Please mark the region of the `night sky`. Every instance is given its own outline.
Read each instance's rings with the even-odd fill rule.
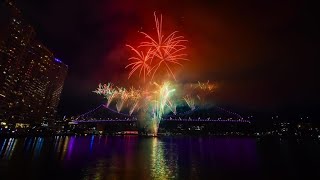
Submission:
[[[26,1],[20,0],[16,2],[27,20],[35,27],[38,39],[46,45],[56,56],[69,66],[69,70],[60,102],[59,109],[61,115],[73,115],[88,111],[103,102],[103,98],[92,93],[98,83],[111,81],[120,85],[131,85],[127,80],[128,72],[124,67],[128,62],[130,51],[124,44],[135,44],[144,38],[136,31],[154,32],[153,11],[163,14],[165,32],[177,30],[189,40],[187,53],[190,60],[177,74],[179,82],[213,81],[217,80],[222,84],[216,95],[219,102],[240,109],[252,111],[275,111],[292,107],[306,109],[319,105],[319,82],[318,77],[320,41],[319,34],[320,30],[318,6],[302,1],[281,1],[276,0],[258,1],[177,1],[167,0],[157,1],[111,0],[107,1],[61,0],[42,0]]]

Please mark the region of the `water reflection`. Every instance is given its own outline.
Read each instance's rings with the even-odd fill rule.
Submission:
[[[91,136],[90,147],[90,151],[91,153],[93,149],[93,145],[95,136]]]
[[[2,144],[1,148],[0,155],[2,159],[10,160],[14,151],[14,150],[16,146],[16,144],[18,140],[14,138],[8,138],[10,139],[5,139],[3,143]]]
[[[151,144],[151,148],[152,148],[150,156],[151,164],[150,168],[151,172],[151,177],[155,179],[171,179],[176,177],[178,169],[177,164],[177,153],[175,149],[170,148],[171,146],[168,148],[166,148],[164,143],[162,142],[157,138],[152,138]],[[165,155],[170,155],[166,158]]]
[[[31,149],[33,141],[33,138],[25,138],[24,142],[25,152],[29,152]],[[36,139],[35,137],[34,139]]]
[[[40,155],[42,149],[44,138],[40,137],[38,137],[34,142],[35,146],[33,152],[33,159],[38,159]]]
[[[73,149],[75,141],[75,137],[71,137],[69,142],[68,145],[67,160],[70,160],[71,158],[71,156]]]
[[[301,161],[304,165],[308,165],[310,169],[318,167],[313,162],[320,162],[320,144],[302,142],[296,144],[280,142],[274,143],[257,143],[255,139],[249,138],[227,138],[205,137],[173,137],[143,138],[135,136],[119,136],[115,137],[97,136],[58,136],[50,138],[37,137],[33,138],[0,138],[0,170],[1,178],[8,176],[8,179],[46,179],[47,175],[54,176],[53,179],[174,179],[224,179],[229,176],[232,179],[242,176],[249,177],[255,173],[262,172],[266,169],[270,172],[276,172],[280,169],[284,174],[293,169],[299,167]],[[20,169],[21,173],[16,173],[16,169]],[[287,170],[280,167],[287,167]]]

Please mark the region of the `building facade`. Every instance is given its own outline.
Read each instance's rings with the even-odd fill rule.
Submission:
[[[54,119],[56,112],[67,71],[67,66],[55,58],[52,52],[49,50],[35,38],[35,31],[22,17],[21,12],[17,9],[12,1],[7,0],[0,3],[0,17],[1,22],[0,31],[0,121],[17,122],[24,122],[35,123]]]

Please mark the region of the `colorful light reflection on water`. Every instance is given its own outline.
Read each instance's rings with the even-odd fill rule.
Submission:
[[[317,165],[311,162],[320,162],[320,158],[318,154],[319,144],[312,143],[312,149],[306,148],[311,146],[298,145],[299,146],[276,142],[270,143],[262,143],[253,138],[228,138],[206,137],[155,137],[143,138],[135,136],[117,136],[113,137],[101,136],[84,136],[80,137],[72,136],[67,137],[59,136],[49,138],[38,137],[26,138],[0,138],[0,169],[1,179],[90,179],[203,179],[208,178],[219,179],[227,177],[262,177],[266,175],[272,177],[277,173],[286,173],[290,172],[297,173],[301,160],[310,170]]]

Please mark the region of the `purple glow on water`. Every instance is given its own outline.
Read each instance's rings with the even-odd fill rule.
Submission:
[[[307,140],[302,143],[290,140],[286,141],[275,139],[264,139],[229,137],[201,137],[191,136],[147,138],[135,136],[56,136],[58,137],[32,138],[0,138],[0,163],[4,165],[0,169],[1,179],[43,179],[43,177],[51,177],[54,173],[54,178],[59,179],[94,179],[98,175],[103,179],[112,179],[112,177],[119,177],[119,179],[155,179],[154,177],[161,179],[238,179],[281,179],[291,179],[288,177],[299,177],[296,179],[304,179],[305,175],[311,172],[318,176],[319,153],[320,147],[318,141],[311,141]],[[17,174],[17,169],[22,172]],[[28,149],[29,143],[31,147]]]
[[[67,158],[69,161],[72,153],[72,152],[75,140],[75,138],[73,135],[70,139],[68,146]]]
[[[93,149],[94,137],[96,136],[92,135],[91,137],[90,144],[90,151],[91,153]]]

